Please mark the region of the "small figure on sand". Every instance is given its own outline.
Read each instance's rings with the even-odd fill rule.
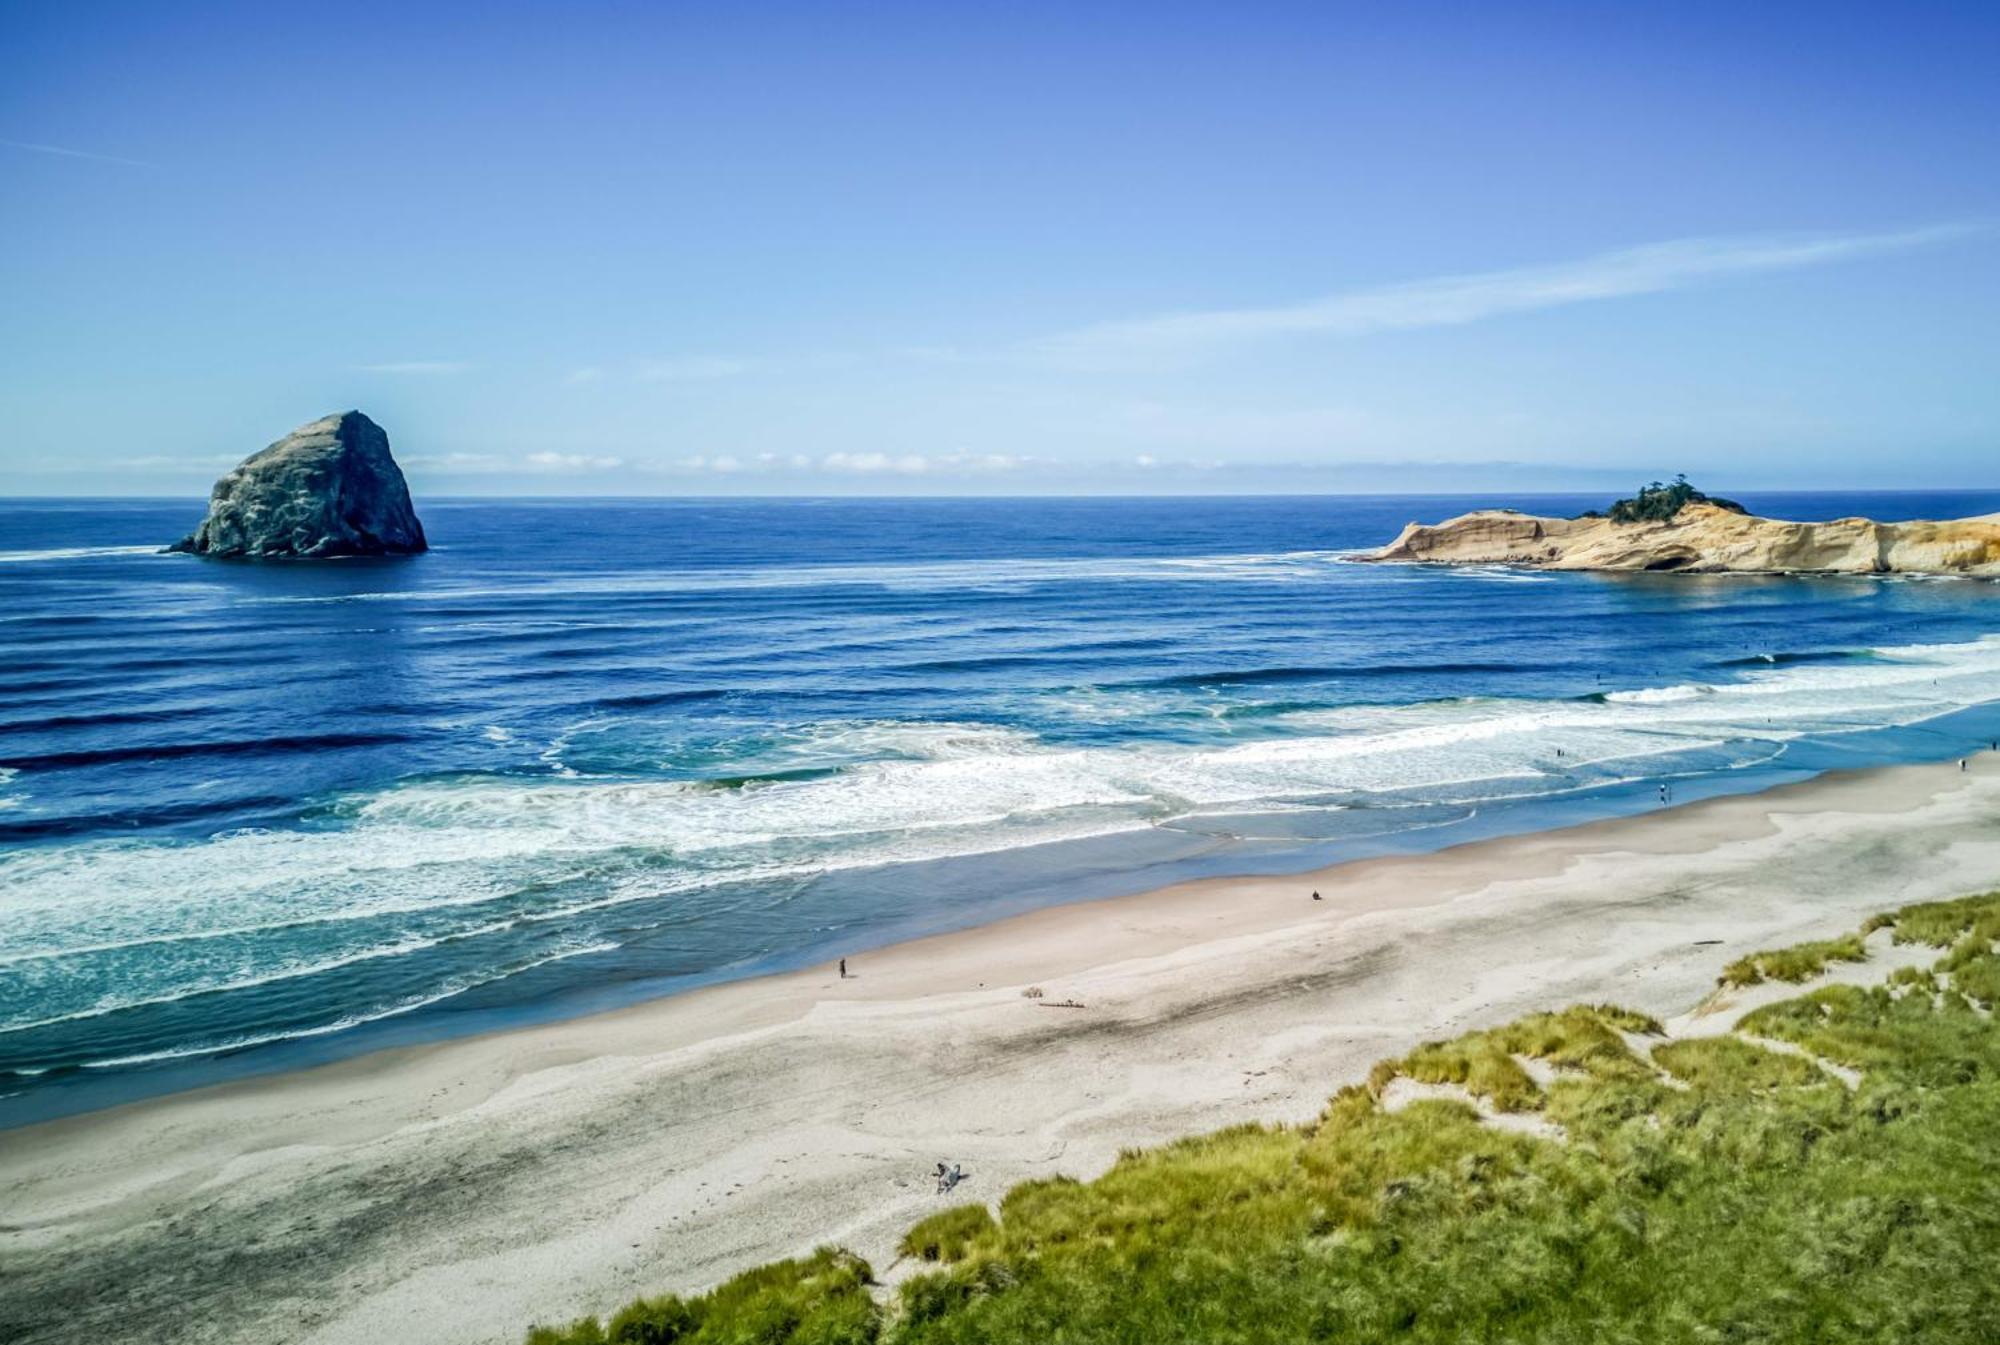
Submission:
[[[961,1167],[954,1163],[949,1168],[941,1161],[936,1165],[937,1193],[944,1194],[949,1192],[964,1179]]]
[[[847,979],[848,974],[846,958],[842,957],[839,961],[838,968],[840,979]]]
[[[1314,889],[1311,894],[1311,900],[1316,901],[1321,901],[1322,899],[1320,892]]]
[[[1958,760],[1958,764],[1959,769],[1963,774],[1967,769],[1967,761],[1964,757]]]

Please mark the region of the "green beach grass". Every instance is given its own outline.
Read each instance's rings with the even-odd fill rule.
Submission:
[[[1932,970],[1901,972],[1878,986],[1828,985],[1750,1012],[1735,1034],[1668,1041],[1654,1020],[1603,1005],[1570,1008],[1419,1048],[1339,1092],[1311,1125],[1239,1127],[1124,1156],[1097,1181],[1039,1180],[1012,1188],[997,1207],[950,1206],[911,1228],[899,1251],[925,1268],[888,1292],[860,1260],[835,1249],[753,1270],[704,1295],[640,1300],[610,1318],[530,1331],[529,1344],[877,1345],[1216,1342],[1830,1342],[1991,1342],[2000,1311],[2000,1031],[1990,1014],[2000,992],[2000,894],[1906,908],[1868,924],[1941,951]],[[1867,958],[1858,936],[1741,958],[1721,981],[1808,980],[1833,961]],[[1382,1098],[1397,1078],[1448,1088],[1390,1110]],[[1522,1112],[1548,1123],[1531,1132],[1492,1119]],[[1791,1043],[1800,1053],[1774,1052],[1749,1037]]]

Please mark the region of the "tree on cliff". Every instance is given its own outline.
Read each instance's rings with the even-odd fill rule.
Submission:
[[[1652,482],[1634,496],[1618,500],[1609,509],[1608,516],[1612,522],[1623,523],[1669,520],[1677,515],[1683,506],[1689,503],[1704,503],[1736,513],[1748,513],[1745,507],[1735,501],[1708,495],[1693,486],[1683,474],[1677,474],[1672,483]],[[1599,515],[1592,511],[1587,517]]]

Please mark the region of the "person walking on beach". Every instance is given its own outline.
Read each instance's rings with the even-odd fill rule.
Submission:
[[[847,961],[843,956],[839,961],[839,977],[843,980],[847,979]]]

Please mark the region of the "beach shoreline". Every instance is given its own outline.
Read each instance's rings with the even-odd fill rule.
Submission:
[[[857,955],[844,982],[828,966],[733,982],[579,1018],[383,1051],[293,1073],[261,1076],[25,1127],[0,1136],[0,1258],[12,1272],[0,1333],[26,1342],[85,1339],[115,1323],[165,1340],[516,1341],[530,1322],[604,1311],[639,1293],[701,1288],[751,1264],[838,1241],[889,1274],[898,1232],[938,1203],[925,1176],[937,1160],[961,1161],[972,1177],[958,1198],[993,1201],[1018,1179],[1100,1172],[1121,1149],[1242,1121],[1308,1120],[1336,1088],[1417,1041],[1576,1000],[1612,999],[1660,1015],[1686,1010],[1731,956],[1851,927],[1867,912],[1990,886],[2000,871],[2000,760],[1986,754],[1965,774],[1953,763],[1865,769],[1659,811],[1283,876],[1199,879],[1136,895],[1054,906]]]

